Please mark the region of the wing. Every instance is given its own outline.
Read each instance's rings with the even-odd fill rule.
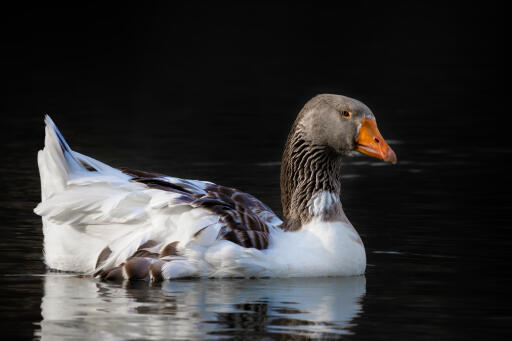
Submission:
[[[175,193],[174,204],[188,205],[195,208],[203,208],[219,216],[221,226],[219,231],[218,238],[225,239],[244,247],[251,248],[264,249],[268,247],[270,229],[281,226],[282,222],[271,209],[253,196],[235,189],[222,186],[209,182],[182,179],[159,174],[121,168],[122,172],[132,177],[131,181],[143,184],[149,188]],[[205,227],[194,234],[197,236],[204,231]]]
[[[108,175],[87,159],[76,153],[80,161],[93,168],[67,181],[65,190],[52,194],[34,210],[45,219],[45,260],[50,267],[60,270],[90,272],[112,268],[123,264],[131,258],[141,256],[153,258],[178,256],[175,249],[178,244],[184,247],[190,243],[209,247],[215,240],[225,239],[246,248],[264,249],[268,247],[270,231],[282,223],[272,210],[251,195],[233,189],[207,182],[170,177],[159,174],[124,169],[116,171],[122,174]]]

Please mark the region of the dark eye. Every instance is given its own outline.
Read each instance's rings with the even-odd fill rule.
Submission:
[[[348,118],[350,118],[352,115],[352,113],[348,111],[343,111],[342,113],[343,117]]]

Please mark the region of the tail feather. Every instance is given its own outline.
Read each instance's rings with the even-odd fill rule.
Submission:
[[[45,145],[43,150],[39,151],[38,156],[38,163],[40,172],[43,202],[52,194],[64,190],[70,177],[86,175],[91,172],[96,172],[105,175],[113,176],[125,180],[131,177],[117,169],[92,158],[74,151],[69,146],[65,139],[49,115],[45,115],[45,121],[46,125],[45,132]]]
[[[73,152],[56,126],[50,117],[46,114],[45,119],[46,126],[45,131],[45,145],[43,150],[39,151],[38,156],[38,164],[40,172],[41,181],[42,197],[43,201],[56,192],[61,191],[66,187],[66,183],[71,173],[87,170],[73,154]]]
[[[50,137],[57,142],[65,159],[67,167],[69,172],[86,170],[83,164],[75,157],[74,153],[71,149],[63,136],[49,115],[45,115],[45,121],[47,128],[47,134],[50,133]],[[46,146],[46,140],[45,142],[45,148]]]

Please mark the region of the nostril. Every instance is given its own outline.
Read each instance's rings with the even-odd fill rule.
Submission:
[[[375,137],[374,136],[374,140],[376,143],[380,143],[380,142],[379,138]]]

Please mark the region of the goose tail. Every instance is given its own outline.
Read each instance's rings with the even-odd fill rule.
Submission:
[[[67,181],[72,174],[87,171],[86,167],[77,158],[53,121],[49,115],[45,115],[45,121],[46,125],[45,130],[45,144],[43,149],[38,152],[38,165],[40,174],[42,199],[43,201],[48,198],[51,194],[65,189]]]
[[[143,210],[137,210],[138,200],[142,196],[126,190],[125,185],[130,177],[118,170],[92,158],[72,150],[50,117],[46,116],[45,139],[44,148],[37,153],[41,184],[41,202],[35,207],[34,212],[42,217],[44,240],[44,251],[45,263],[52,269],[83,272],[92,271],[98,253],[112,240],[138,227],[136,223],[142,220]],[[131,226],[125,226],[124,222],[130,220]]]

